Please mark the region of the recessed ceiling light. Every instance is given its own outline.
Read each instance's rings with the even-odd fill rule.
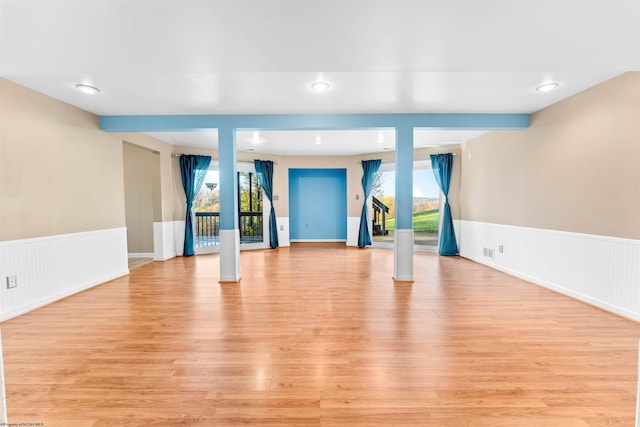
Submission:
[[[547,92],[551,91],[555,89],[559,86],[559,83],[555,82],[548,82],[536,87],[536,91],[541,92]]]
[[[84,84],[76,84],[75,87],[76,88],[82,92],[86,94],[96,94],[101,92],[99,88],[90,85]]]
[[[330,86],[329,83],[322,81],[317,81],[313,83],[312,82],[311,87],[314,91],[321,92],[328,90]]]
[[[382,132],[380,132],[377,137],[377,142],[380,143],[384,143],[384,136]]]
[[[320,145],[322,143],[321,138],[320,136],[316,136],[315,140],[315,144],[318,145]]]

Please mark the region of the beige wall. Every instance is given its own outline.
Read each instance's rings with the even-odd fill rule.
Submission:
[[[165,221],[172,221],[179,218],[174,218],[175,190],[176,178],[174,175],[174,163],[178,162],[171,156],[174,151],[174,146],[143,133],[114,133],[113,135],[122,141],[145,148],[158,154],[160,180],[159,188],[155,188],[160,194],[160,209],[155,211],[155,215],[154,219],[156,222]],[[179,170],[178,168],[177,180],[180,180]]]
[[[123,143],[125,201],[128,253],[154,253],[153,223],[160,215],[161,208],[160,203],[160,158],[159,153],[128,143]]]
[[[0,78],[0,241],[4,241],[112,228],[125,226],[122,144],[118,138],[99,130],[98,117],[92,114]]]
[[[522,131],[492,132],[463,145],[461,193],[462,218],[468,220],[626,238],[640,240],[640,72],[628,72],[533,114],[530,128]]]

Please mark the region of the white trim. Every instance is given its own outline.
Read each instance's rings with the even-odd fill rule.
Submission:
[[[174,246],[175,256],[183,256],[184,250],[184,242],[185,236],[186,220],[177,220],[173,222],[173,226]]]
[[[31,244],[47,242],[58,241],[63,239],[89,237],[96,236],[100,234],[111,234],[114,232],[121,231],[126,234],[127,227],[119,227],[115,228],[98,230],[63,234],[30,238],[17,240],[5,241],[0,242],[0,248],[15,246],[21,246],[27,244]]]
[[[155,261],[165,261],[176,256],[177,256],[176,249],[177,243],[175,230],[177,226],[176,223],[179,221],[166,221],[164,222],[154,222],[153,226],[154,248],[153,257]],[[181,224],[185,224],[183,220]]]
[[[17,288],[0,287],[0,322],[28,312],[37,308],[129,273],[128,267],[126,227],[109,229],[3,242],[0,246],[0,278],[12,275],[17,276]]]
[[[290,246],[289,217],[280,217],[276,216],[276,221],[278,232],[279,247],[286,247]]]
[[[359,233],[360,217],[347,217],[347,235],[346,246],[358,247],[358,237]]]
[[[572,297],[600,308],[636,321],[640,319],[640,241],[629,239],[524,227],[468,221],[460,221],[460,255],[474,261]],[[494,259],[483,256],[483,248],[494,249]],[[498,252],[501,244],[505,252]]]

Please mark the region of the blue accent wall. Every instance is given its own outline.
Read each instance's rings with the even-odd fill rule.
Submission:
[[[291,240],[347,240],[347,198],[346,169],[289,169],[289,216],[290,236]]]

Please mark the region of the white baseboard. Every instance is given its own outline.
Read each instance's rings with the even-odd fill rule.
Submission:
[[[154,258],[155,253],[128,253],[128,258]]]
[[[126,227],[110,229],[4,242],[0,242],[0,278],[16,275],[17,287],[10,289],[0,285],[0,322],[28,312],[39,307],[129,273],[128,267]]]
[[[640,241],[635,240],[523,227],[467,221],[460,221],[460,255],[472,260],[625,317],[640,322],[640,301],[638,287],[640,283]]]

